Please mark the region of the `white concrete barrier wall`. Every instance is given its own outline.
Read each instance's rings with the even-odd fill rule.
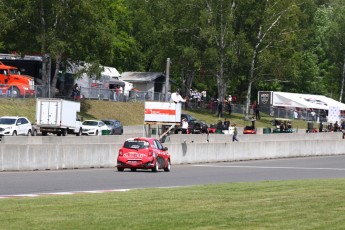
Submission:
[[[329,139],[322,140],[297,140],[263,141],[241,142],[207,143],[178,143],[164,144],[169,148],[172,164],[180,164],[233,161],[293,157],[345,154],[345,140]],[[66,144],[59,143],[57,144],[29,144],[25,145],[11,144],[0,144],[0,171],[35,170],[48,170],[86,168],[115,167],[118,151],[122,144],[97,143],[89,144],[74,144],[70,143]]]
[[[240,134],[237,136],[240,141],[241,142],[264,141],[275,141],[298,140],[317,140],[315,139],[326,140],[324,139],[331,140],[342,139],[342,132],[330,132],[328,133],[288,133],[266,134],[261,135],[259,134],[254,135],[250,134]],[[167,139],[166,143],[180,143],[184,142],[184,140],[188,143],[192,142],[205,143],[207,142],[207,134],[180,134],[178,135],[170,135]],[[219,143],[228,142],[232,141],[232,135],[222,134],[210,134],[208,138],[210,143]]]

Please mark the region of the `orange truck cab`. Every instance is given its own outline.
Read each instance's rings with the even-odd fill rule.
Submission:
[[[15,67],[4,65],[1,61],[0,63],[0,95],[8,95],[12,97],[30,96],[35,95],[35,89],[34,80],[31,76],[21,75],[19,70]]]

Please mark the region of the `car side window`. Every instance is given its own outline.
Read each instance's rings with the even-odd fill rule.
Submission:
[[[28,124],[28,122],[25,118],[21,118],[20,120],[21,124]]]
[[[155,140],[155,145],[157,148],[158,149],[162,150],[163,148],[162,144],[160,142],[156,141]]]

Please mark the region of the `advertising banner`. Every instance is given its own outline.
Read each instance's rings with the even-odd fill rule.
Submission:
[[[180,123],[181,121],[181,103],[161,102],[145,102],[145,110],[144,121],[147,122],[152,122],[171,123]]]

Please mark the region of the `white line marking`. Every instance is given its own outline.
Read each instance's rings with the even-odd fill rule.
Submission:
[[[298,167],[281,167],[263,166],[228,166],[222,165],[224,166],[216,165],[192,165],[195,167],[207,167],[224,168],[245,168],[262,169],[282,169],[307,170],[326,170],[341,171],[345,171],[345,168],[316,168]]]
[[[26,198],[31,197],[48,196],[52,195],[55,196],[66,195],[85,194],[99,194],[103,193],[122,192],[126,192],[135,190],[146,189],[151,189],[149,188],[134,188],[132,189],[117,189],[103,190],[83,191],[63,192],[44,193],[30,194],[26,194],[6,195],[0,195],[0,199],[15,198]],[[169,188],[173,188],[180,187],[182,186],[173,186],[169,187],[154,187],[157,188],[164,189]]]

